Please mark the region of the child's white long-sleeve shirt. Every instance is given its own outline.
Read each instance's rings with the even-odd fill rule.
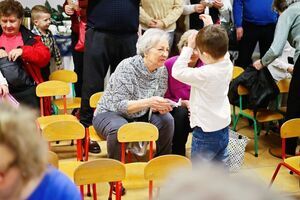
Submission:
[[[7,81],[4,76],[3,76],[1,72],[0,73],[0,85],[8,85]]]
[[[229,84],[232,78],[233,69],[233,65],[229,58],[229,55],[226,55],[224,60],[217,63],[205,65],[200,68],[192,68],[188,67],[188,63],[193,52],[193,49],[188,47],[184,47],[180,55],[174,65],[172,71],[172,76],[178,80],[191,86],[190,101],[190,109],[191,115],[190,119],[191,127],[199,126],[206,132],[210,132],[219,130],[229,125],[231,120],[230,113],[230,104],[227,96],[229,88]]]

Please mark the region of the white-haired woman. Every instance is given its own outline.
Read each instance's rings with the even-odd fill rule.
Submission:
[[[173,118],[169,112],[172,108],[169,101],[163,98],[167,88],[167,73],[164,64],[168,56],[169,49],[168,40],[168,34],[162,30],[156,29],[149,29],[140,37],[137,43],[137,55],[126,59],[120,62],[115,71],[112,75],[103,96],[99,102],[94,114],[93,125],[98,133],[105,137],[107,141],[108,157],[120,160],[120,144],[117,140],[117,132],[120,127],[128,122],[137,121],[148,121],[156,126],[159,131],[159,138],[156,144],[156,156],[171,153],[171,149],[174,126]]]
[[[174,119],[174,134],[172,144],[172,153],[185,156],[186,152],[185,146],[187,141],[188,135],[192,130],[190,126],[189,113],[189,104],[190,92],[191,88],[190,86],[175,79],[172,75],[172,69],[174,64],[178,57],[179,56],[174,56],[169,58],[165,63],[168,73],[168,88],[164,97],[173,101],[178,102],[181,98],[181,105],[177,107],[174,107],[172,111],[170,112]],[[182,48],[187,45],[189,36],[198,32],[196,29],[192,29],[187,31],[181,36],[180,40],[177,46],[180,53]],[[198,51],[195,48],[194,50],[189,63],[188,62],[188,66],[193,68],[202,66],[203,64],[199,57]]]
[[[0,106],[0,153],[1,157],[0,162],[0,199],[3,200],[35,200],[40,199],[47,200],[51,199],[62,200],[68,199],[73,200],[80,200],[81,198],[79,191],[72,181],[66,176],[56,169],[52,167],[48,166],[48,145],[42,138],[36,127],[36,115],[32,114],[32,109],[26,109],[21,107],[16,109],[11,106],[2,103]]]

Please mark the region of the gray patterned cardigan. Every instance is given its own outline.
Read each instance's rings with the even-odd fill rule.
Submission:
[[[159,68],[153,72],[150,72],[144,63],[143,57],[137,54],[136,56],[125,59],[119,63],[115,71],[111,76],[108,84],[103,96],[99,102],[95,111],[94,115],[97,115],[99,113],[112,111],[121,113],[125,117],[130,119],[140,117],[146,114],[149,108],[138,112],[129,114],[127,111],[128,101],[133,100],[137,100],[149,98],[153,96],[159,96],[163,97],[166,91],[167,87],[167,78],[168,76],[166,68],[164,66]]]

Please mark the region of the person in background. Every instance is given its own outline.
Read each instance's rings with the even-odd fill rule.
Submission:
[[[51,63],[49,63],[47,67],[42,68],[42,70],[41,70],[43,78],[45,81],[49,79],[49,76],[53,71],[63,69],[62,64],[62,60],[61,56],[60,51],[57,45],[54,37],[49,29],[49,27],[51,23],[51,17],[50,12],[45,6],[41,5],[37,5],[32,8],[31,13],[31,19],[34,26],[32,30],[33,33],[40,36],[42,41],[49,49],[51,53],[51,57],[54,58],[55,62],[55,67],[54,69],[50,69]]]
[[[272,10],[272,4],[273,0],[255,1],[257,0],[233,0],[233,11],[234,21],[236,29],[237,40],[239,41],[239,54],[237,59],[235,65],[245,68],[252,64],[252,60],[251,58],[257,43],[259,43],[259,49],[261,57],[266,53],[271,44],[273,40],[275,28],[277,22],[278,14]]]
[[[87,27],[85,41],[84,64],[83,72],[82,95],[80,113],[80,122],[86,127],[92,124],[93,110],[89,105],[89,100],[92,95],[97,92],[104,91],[104,80],[109,68],[111,73],[113,73],[119,63],[124,59],[136,55],[136,44],[138,36],[139,16],[139,10],[140,0],[103,0],[99,1],[89,0],[87,8]],[[100,152],[100,146],[94,141],[89,144],[95,152]],[[79,1],[79,7],[80,5],[81,1]],[[82,0],[83,2],[88,0]]]
[[[225,165],[228,158],[227,146],[229,141],[229,125],[231,121],[230,106],[227,94],[229,89],[229,84],[232,78],[233,66],[228,53],[228,37],[226,31],[219,25],[212,25],[212,18],[208,15],[200,15],[206,26],[196,34],[191,35],[188,40],[188,46],[183,48],[180,55],[174,64],[172,72],[172,76],[176,79],[186,84],[191,85],[190,104],[190,124],[193,129],[192,148],[191,156],[193,160],[202,159],[208,161],[214,161],[221,162]],[[200,58],[204,64],[201,68],[192,68],[188,66],[195,47],[198,50]]]
[[[172,75],[172,68],[175,62],[178,58],[178,56],[175,56],[168,59],[165,63],[168,73],[168,88],[165,95],[165,98],[169,99],[175,102],[181,101],[181,105],[177,107],[173,107],[173,110],[169,113],[171,113],[174,119],[174,124],[175,126],[173,139],[172,144],[172,153],[185,156],[186,152],[185,146],[189,134],[192,130],[190,126],[189,114],[189,110],[190,86],[175,79]],[[181,52],[182,48],[187,46],[188,42],[188,38],[191,34],[195,34],[198,32],[195,30],[187,30],[182,36],[177,46],[178,46],[179,52]],[[198,52],[195,48],[188,64],[189,67],[194,68],[199,67],[203,65],[202,61],[199,58]]]
[[[68,199],[73,200],[80,200],[81,198],[79,191],[72,181],[65,175],[49,165],[48,164],[48,146],[41,136],[41,135],[36,126],[36,119],[37,117],[32,110],[24,107],[15,108],[7,104],[1,103],[0,106],[0,153],[1,157],[0,162],[0,200],[14,200],[18,199],[35,200],[50,200],[54,199],[59,200],[64,200]]]
[[[143,31],[144,31],[150,28],[158,28],[168,32],[169,36],[169,44],[171,50],[173,44],[174,34],[176,26],[176,22],[182,13],[183,9],[183,4],[182,0],[159,0],[153,1],[145,0],[141,0],[140,9],[140,23]]]
[[[23,20],[24,10],[22,6],[18,1],[12,0],[4,0],[0,2],[0,23],[1,27],[0,32],[0,58],[7,58],[9,62],[15,62],[19,65],[17,70],[13,72],[9,75],[14,75],[14,79],[10,80],[6,76],[10,92],[15,99],[22,104],[25,104],[35,108],[39,107],[38,100],[35,91],[35,85],[43,81],[40,69],[47,66],[50,60],[50,51],[42,42],[39,36],[34,35],[30,30],[21,25]],[[49,108],[45,114],[51,113],[50,112]]]
[[[300,28],[300,0],[274,0],[273,7],[280,15],[276,26],[276,30],[275,34],[274,39],[271,46],[268,51],[264,54],[262,58],[254,62],[253,65],[258,70],[266,66],[267,66],[279,56],[281,55],[285,45],[287,41],[295,48],[294,61],[294,66],[293,73],[289,89],[287,104],[286,120],[300,117],[300,92],[299,94],[300,88]],[[290,138],[286,140],[286,153],[294,156],[297,145],[298,138]]]
[[[117,67],[115,72],[111,76],[107,87],[101,99],[98,104],[94,114],[93,125],[97,133],[106,138],[107,144],[108,157],[119,160],[121,159],[121,146],[117,139],[117,134],[118,130],[121,126],[130,122],[137,121],[149,122],[153,124],[158,128],[159,136],[156,142],[156,156],[167,154],[171,153],[174,128],[174,121],[169,111],[173,110],[168,99],[163,98],[167,88],[167,71],[163,65],[168,56],[169,50],[168,40],[169,38],[167,33],[159,29],[148,29],[139,39],[137,43],[137,55],[123,60]]]

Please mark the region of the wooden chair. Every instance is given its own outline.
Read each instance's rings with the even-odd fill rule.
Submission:
[[[81,195],[82,193],[82,200],[84,195],[83,190],[83,185],[92,184],[93,186],[93,199],[96,200],[97,198],[96,188],[96,184],[94,183],[105,182],[117,182],[116,197],[117,200],[121,199],[121,196],[119,192],[120,190],[120,181],[124,180],[126,172],[124,164],[116,160],[104,158],[100,159],[98,159],[90,161],[83,163],[76,168],[74,172],[74,181],[76,185],[80,185]],[[110,191],[109,198],[110,199],[112,199],[112,191]]]
[[[40,99],[40,105],[41,117],[38,118],[37,121],[39,128],[43,129],[46,125],[56,121],[65,121],[72,120],[77,121],[76,117],[72,115],[67,114],[66,103],[66,95],[70,93],[70,89],[67,83],[60,81],[45,81],[47,82],[40,83],[36,88],[36,95],[41,98]],[[50,97],[52,96],[63,96],[64,102],[64,106],[63,110],[64,114],[58,115],[44,116],[43,103],[43,98],[46,97]]]
[[[297,118],[286,121],[281,127],[280,134],[280,135],[282,139],[282,157],[283,161],[278,164],[276,169],[273,175],[269,186],[273,186],[272,185],[282,165],[288,169],[292,172],[300,176],[300,156],[298,155],[287,158],[286,157],[285,148],[286,144],[285,142],[286,138],[299,137],[300,137],[300,128],[299,130],[300,124],[300,118]]]
[[[158,131],[157,127],[150,123],[144,122],[132,122],[123,125],[119,129],[117,135],[118,140],[121,144],[121,162],[125,164],[126,145],[124,144],[131,142],[140,142],[142,141],[150,143],[149,160],[153,159],[153,144],[158,138]],[[126,169],[126,177],[123,183],[126,188],[141,188],[146,187],[147,183],[144,179],[144,174],[143,176],[144,168],[147,163],[145,162],[137,162],[133,163],[129,163],[125,165]],[[131,155],[129,152],[128,156],[129,156],[128,160],[131,161]]]
[[[164,155],[155,158],[149,161],[145,167],[144,172],[144,178],[149,181],[149,200],[153,200],[153,182],[154,180],[157,186],[158,186],[157,199],[159,199],[159,187],[166,179],[170,174],[179,168],[190,168],[191,170],[192,165],[190,160],[187,158],[183,156],[177,155]]]
[[[59,164],[57,163],[59,163],[59,159],[57,154],[56,153],[52,151],[48,151],[48,163],[55,167],[56,168],[58,168]]]
[[[248,108],[244,109],[243,106],[243,98],[249,93],[247,89],[241,85],[238,86],[239,104],[239,111],[236,117],[235,113],[234,115],[235,117],[233,125],[233,130],[236,131],[236,127],[240,117],[242,116],[247,118],[253,121],[254,131],[254,141],[255,153],[255,157],[258,157],[258,136],[260,132],[260,128],[259,123],[278,121],[284,118],[284,117],[281,113],[277,111],[273,111],[269,109],[260,109],[256,112],[256,116],[253,110]]]
[[[52,72],[49,77],[49,80],[54,80],[61,81],[72,84],[72,97],[66,99],[66,107],[67,109],[71,109],[80,108],[81,104],[81,99],[80,97],[76,97],[74,85],[74,83],[76,83],[78,79],[76,72],[69,70],[58,70],[53,72]],[[53,103],[57,108],[59,110],[63,110],[64,108],[64,99],[55,99],[54,101],[53,99]],[[58,110],[57,113],[55,114],[58,114]]]
[[[100,137],[96,132],[92,124],[91,126],[87,127],[86,130],[86,141],[89,141],[90,139],[94,141],[105,141],[105,138]],[[104,92],[98,92],[94,94],[90,97],[89,103],[91,108],[95,109],[97,107],[97,103],[98,103],[100,99],[103,95]],[[89,142],[88,142],[86,143],[85,144],[85,149],[89,150]],[[85,156],[85,160],[87,161],[88,159],[88,150]]]

